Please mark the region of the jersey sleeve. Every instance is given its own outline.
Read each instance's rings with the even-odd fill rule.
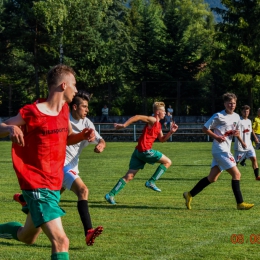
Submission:
[[[213,130],[217,124],[218,120],[218,114],[216,113],[203,125],[208,129],[209,129]]]
[[[93,123],[93,122],[88,119],[87,118],[85,125],[86,128],[90,128],[94,130],[95,131],[95,135],[96,139],[92,142],[89,143],[93,144],[98,144],[101,139],[103,139],[95,128],[94,124]]]

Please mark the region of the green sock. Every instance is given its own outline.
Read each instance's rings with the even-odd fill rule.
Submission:
[[[51,260],[69,260],[69,253],[67,252],[55,252],[57,253],[53,253],[51,256]]]
[[[21,223],[17,222],[7,222],[9,223],[1,224],[0,225],[0,236],[1,238],[10,239],[14,239],[19,241],[19,240],[17,236],[17,232],[19,228],[23,226]]]
[[[109,193],[110,196],[114,196],[120,192],[124,187],[126,184],[126,183],[121,177],[118,182],[114,187]]]
[[[167,169],[163,164],[160,164],[153,175],[149,180],[150,182],[154,182],[160,178],[165,172]]]

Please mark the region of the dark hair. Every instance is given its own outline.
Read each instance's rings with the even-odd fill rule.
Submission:
[[[50,70],[47,75],[47,84],[49,89],[53,86],[57,85],[61,79],[62,76],[71,74],[75,76],[75,71],[70,67],[66,65],[62,64],[59,64],[50,69]]]
[[[245,105],[241,107],[241,111],[244,110],[250,110],[250,106],[246,105]]]
[[[78,107],[80,105],[82,100],[85,100],[89,102],[92,96],[92,94],[90,94],[87,92],[83,90],[79,90],[74,97],[72,101],[69,105],[72,110],[72,108],[75,103]]]
[[[232,100],[232,99],[237,100],[237,98],[235,94],[233,93],[225,93],[222,97],[224,102]]]

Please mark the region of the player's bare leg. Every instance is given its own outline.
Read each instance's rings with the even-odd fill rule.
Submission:
[[[252,167],[254,171],[254,173],[256,180],[260,180],[259,173],[258,163],[256,157],[250,157],[250,159],[252,163]]]

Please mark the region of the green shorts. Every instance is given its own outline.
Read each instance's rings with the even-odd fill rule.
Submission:
[[[42,224],[65,215],[65,211],[59,207],[58,202],[59,204],[60,198],[60,190],[56,191],[54,191],[44,188],[40,188],[42,189],[30,190],[22,190],[22,193],[26,202],[27,202],[27,205],[23,207],[22,211],[26,213],[30,212],[34,225],[36,228],[42,225]]]
[[[137,170],[142,169],[143,169],[146,163],[153,164],[159,161],[161,158],[163,154],[161,152],[154,150],[151,149],[144,152],[140,152],[136,149],[135,149],[131,157],[131,159],[129,165],[129,169]]]

